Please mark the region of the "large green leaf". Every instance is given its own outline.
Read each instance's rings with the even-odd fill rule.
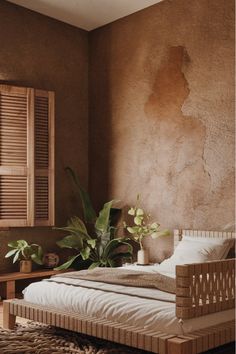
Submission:
[[[87,242],[91,247],[93,249],[96,247],[97,239],[90,239],[88,240],[87,241]]]
[[[67,248],[81,250],[83,247],[83,241],[81,237],[77,235],[67,235],[69,236],[65,236],[62,240],[56,242],[59,247],[62,248]]]
[[[77,258],[81,255],[79,254],[78,254],[74,256],[69,259],[68,261],[61,265],[53,269],[58,270],[64,270],[69,268],[75,260]]]
[[[95,224],[95,229],[101,232],[101,233],[105,233],[108,232],[109,227],[110,223],[110,210],[112,206],[113,202],[113,200],[104,204],[103,208],[100,212]]]
[[[94,262],[90,265],[88,269],[93,269],[100,266],[101,264],[101,263],[99,260],[98,262]]]
[[[91,251],[89,246],[88,246],[86,247],[85,247],[81,250],[80,251],[81,256],[83,260],[85,260],[89,259],[90,253]]]
[[[79,217],[75,216],[71,218],[70,218],[66,227],[54,228],[56,229],[70,232],[75,235],[79,235],[84,238],[88,239],[92,238],[88,235],[86,227],[82,220]]]
[[[133,255],[131,252],[127,252],[123,251],[125,252],[114,253],[110,255],[110,259],[116,260],[117,259],[123,258],[124,259],[131,259]]]
[[[112,253],[116,251],[118,247],[122,246],[126,246],[126,248],[125,252],[129,252],[132,256],[133,250],[133,248],[131,244],[125,241],[127,239],[122,238],[118,238],[110,241],[107,245],[103,253],[102,258],[105,259],[111,257]]]
[[[92,223],[96,220],[96,213],[93,207],[88,194],[82,187],[80,183],[78,175],[69,167],[66,167],[66,171],[69,173],[73,180],[81,199],[83,210],[85,222]]]

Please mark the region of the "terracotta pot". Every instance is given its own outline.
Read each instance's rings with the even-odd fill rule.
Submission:
[[[21,260],[20,263],[20,272],[25,273],[30,273],[32,270],[32,261],[30,260]]]
[[[145,265],[149,263],[149,255],[148,250],[144,249],[140,249],[137,254],[137,262],[138,264]]]

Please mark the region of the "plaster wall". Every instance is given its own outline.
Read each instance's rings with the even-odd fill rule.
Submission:
[[[78,212],[77,202],[73,195],[71,184],[64,170],[67,165],[71,166],[79,172],[82,183],[86,186],[88,179],[88,56],[88,33],[84,31],[25,9],[4,1],[0,1],[0,83],[26,86],[55,91],[56,101],[56,138],[56,148],[55,152],[56,160],[56,168],[55,172],[56,178],[56,225],[65,225],[67,218]],[[41,244],[45,251],[61,251],[54,243],[63,236],[61,232],[45,228],[12,228],[8,231],[0,231],[0,273],[18,269],[18,263],[13,267],[11,259],[4,259],[7,249],[7,243],[11,240],[23,239]],[[63,251],[64,257],[68,252]]]
[[[93,198],[100,207],[104,201],[115,198],[123,201],[123,205],[132,205],[135,201],[137,193],[141,194],[143,207],[151,213],[153,219],[159,221],[163,227],[211,230],[232,230],[234,221],[234,0],[218,0],[212,1],[166,0],[158,4],[96,30],[90,33],[90,146],[89,150],[90,176],[90,190]],[[169,255],[172,250],[172,238],[167,238],[156,241],[149,240],[152,259],[159,260]]]

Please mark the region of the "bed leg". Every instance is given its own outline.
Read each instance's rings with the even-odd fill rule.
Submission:
[[[10,302],[6,301],[4,301],[3,304],[3,327],[4,329],[8,329],[10,330],[14,329],[16,320],[16,316],[11,314],[10,313]]]
[[[175,337],[168,340],[168,354],[193,354],[192,352],[192,348],[191,341],[177,337]]]

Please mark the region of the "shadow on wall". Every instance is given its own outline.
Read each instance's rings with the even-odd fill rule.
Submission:
[[[99,59],[102,63],[102,68],[97,67],[93,70],[89,71],[89,80],[90,84],[89,89],[90,104],[89,109],[90,127],[93,126],[89,131],[89,139],[90,143],[89,148],[89,166],[90,176],[92,176],[89,181],[89,191],[92,198],[93,204],[96,210],[100,210],[109,194],[110,180],[110,166],[110,153],[112,146],[112,113],[113,109],[112,104],[111,76],[112,68],[112,53],[109,45],[107,45],[103,51],[99,48],[99,39],[90,45],[93,40],[92,35],[90,38],[89,65],[99,66],[99,63],[95,60],[97,51],[99,51]],[[107,33],[106,37],[106,41],[109,42],[111,38]],[[99,79],[96,78],[96,70],[99,70]],[[93,117],[97,117],[94,122]],[[97,183],[92,183],[94,179]],[[92,197],[96,195],[96,199]]]

